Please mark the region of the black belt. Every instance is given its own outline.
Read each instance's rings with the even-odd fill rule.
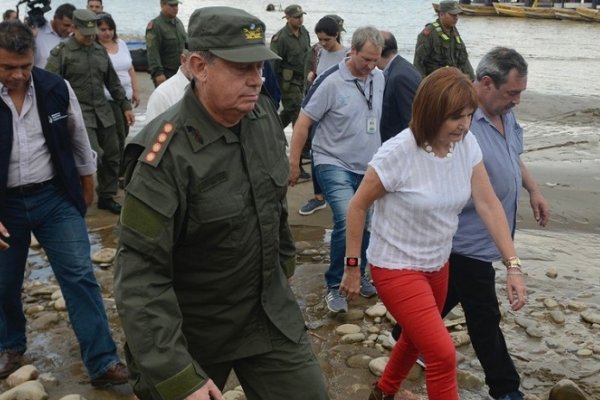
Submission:
[[[52,184],[54,182],[54,178],[46,181],[38,183],[33,183],[15,187],[9,188],[6,190],[7,195],[25,195],[33,193],[48,185]]]

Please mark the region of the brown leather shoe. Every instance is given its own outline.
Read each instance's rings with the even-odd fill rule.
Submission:
[[[99,377],[91,380],[92,386],[97,387],[103,388],[126,383],[128,382],[128,378],[129,372],[127,367],[122,362],[118,362],[118,363],[109,368],[104,374]]]
[[[21,365],[22,353],[13,351],[2,351],[0,354],[0,379],[3,379],[7,377],[13,372],[17,370]]]
[[[395,395],[393,394],[384,394],[381,390],[377,385],[378,384],[374,382],[373,387],[368,400],[394,400]]]

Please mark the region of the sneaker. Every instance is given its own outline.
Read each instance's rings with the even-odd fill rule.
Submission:
[[[417,358],[416,363],[424,369],[426,369],[425,359],[424,359],[423,355],[420,354]]]
[[[373,296],[377,294],[377,290],[366,275],[361,276],[361,284],[359,292],[360,296],[367,298],[373,297]]]
[[[303,206],[299,209],[299,214],[305,216],[313,214],[316,211],[326,208],[326,201],[324,200],[319,200],[315,198],[312,198]]]
[[[517,390],[518,391],[513,391],[495,398],[490,396],[489,398],[493,400],[523,400],[524,398],[524,394]]]
[[[325,299],[326,301],[327,307],[330,311],[335,313],[344,312],[348,312],[348,306],[346,298],[342,296],[337,288],[332,288],[334,289],[329,289]]]
[[[311,179],[311,175],[307,172],[302,169],[301,168],[300,174],[298,180],[301,181],[306,181]]]

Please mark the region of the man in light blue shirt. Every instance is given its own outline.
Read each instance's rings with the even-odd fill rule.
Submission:
[[[364,27],[356,30],[352,38],[352,48],[349,57],[326,71],[318,77],[304,100],[299,116],[294,126],[290,149],[290,185],[296,184],[300,173],[299,162],[302,148],[307,139],[311,126],[318,122],[312,144],[312,150],[316,174],[326,200],[332,209],[334,226],[331,238],[330,266],[325,275],[328,292],[326,299],[328,309],[333,312],[346,312],[348,307],[346,299],[338,293],[344,269],[346,222],[346,212],[348,204],[362,180],[369,162],[381,144],[379,128],[385,82],[382,72],[375,67],[385,43],[379,31],[372,27]],[[361,285],[360,294],[364,297],[373,297],[377,292],[365,274],[366,258],[365,253],[370,233],[365,229],[361,254]]]
[[[52,20],[41,26],[36,36],[36,47],[34,57],[35,66],[39,68],[45,68],[50,51],[60,43],[66,41],[69,37],[72,31],[72,26],[73,12],[76,8],[72,4],[64,3],[57,8]]]
[[[517,207],[522,186],[528,191],[534,216],[540,226],[545,226],[549,219],[549,206],[520,157],[523,150],[523,131],[511,108],[520,103],[520,95],[527,87],[527,64],[521,55],[513,49],[499,47],[492,50],[483,57],[477,68],[475,85],[478,95],[479,107],[473,115],[471,131],[476,137],[482,150],[484,163],[494,189],[505,211],[510,228],[514,235]],[[495,290],[495,272],[492,263],[501,260],[498,250],[470,200],[459,216],[459,227],[454,237],[450,265],[449,287],[443,315],[447,313],[460,302],[464,311],[471,342],[484,370],[490,395],[493,399],[506,400],[523,400],[523,395],[519,390],[520,379],[508,352],[505,340],[499,326],[500,312]],[[518,260],[503,260],[507,266],[507,291],[525,285]]]

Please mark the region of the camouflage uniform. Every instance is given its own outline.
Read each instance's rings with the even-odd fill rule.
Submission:
[[[287,24],[271,38],[271,50],[278,54],[282,59],[273,61],[273,64],[282,94],[281,100],[283,108],[280,114],[283,126],[287,126],[290,122],[295,123],[299,113],[305,90],[305,63],[307,55],[310,49],[310,37],[309,33],[303,25],[300,30],[297,36],[293,33]]]
[[[437,69],[446,66],[452,66],[459,69],[474,79],[474,71],[468,59],[467,49],[456,28],[449,31],[444,30],[438,18],[435,22],[426,25],[422,32],[418,35],[413,65],[425,77]]]
[[[187,36],[183,24],[179,18],[169,18],[161,14],[148,23],[146,30],[146,41],[149,72],[153,79],[159,75],[164,74],[167,79],[176,74],[180,64],[180,56],[184,48],[187,40]]]

